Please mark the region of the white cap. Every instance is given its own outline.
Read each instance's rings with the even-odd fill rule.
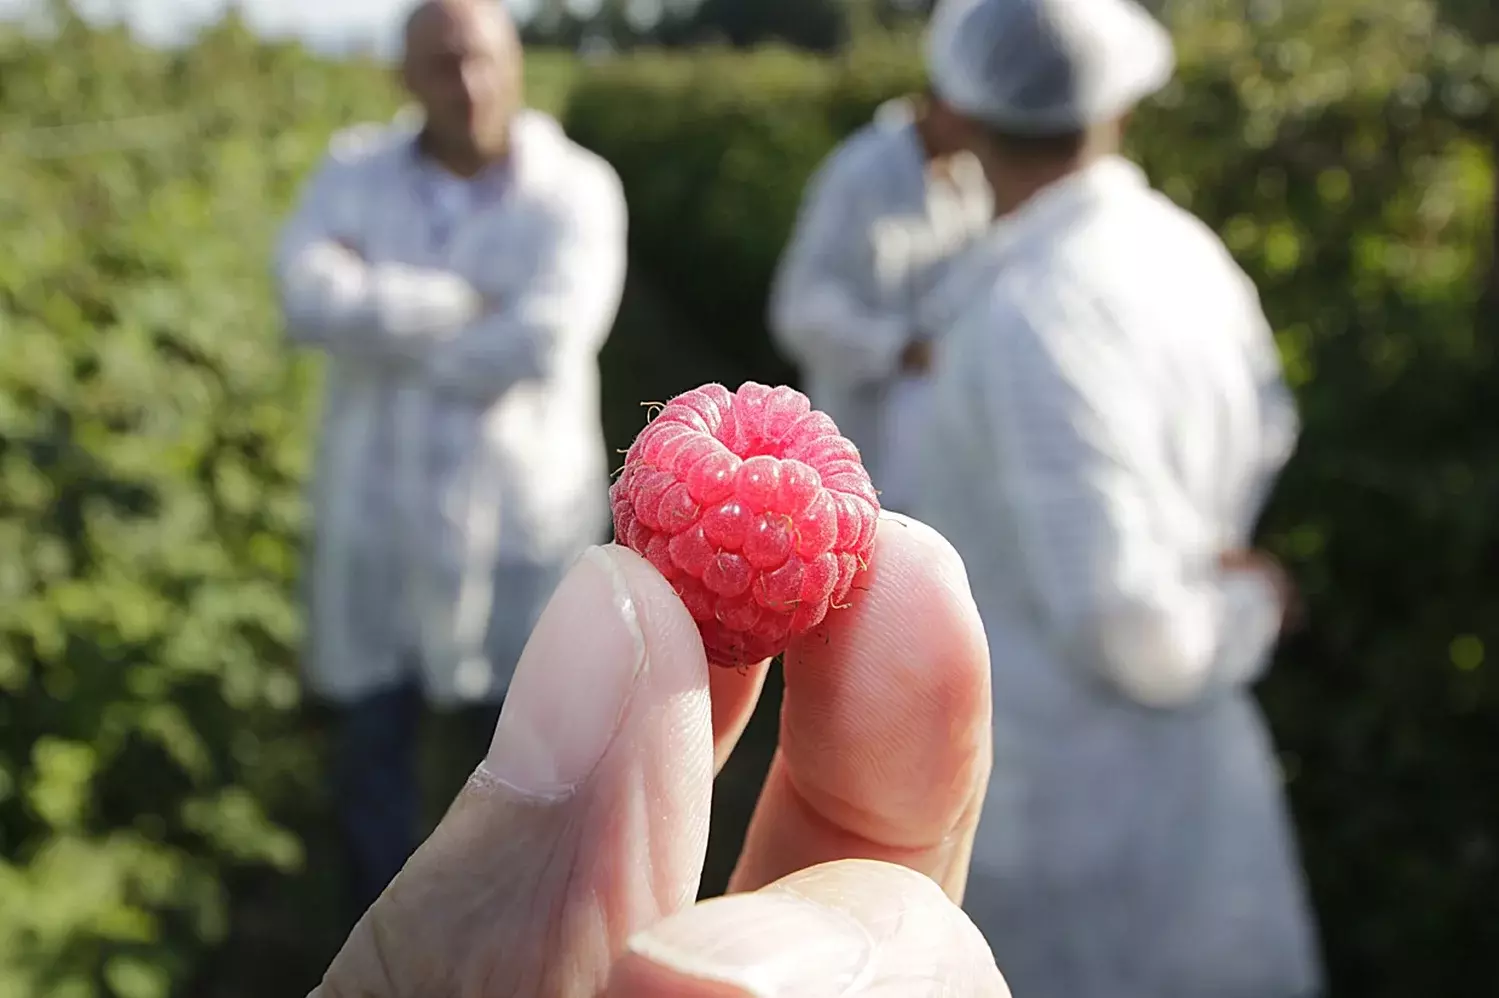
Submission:
[[[1041,135],[1064,133],[1112,120],[1167,85],[1175,69],[1174,47],[1166,29],[1133,0],[941,0],[932,18],[927,43],[928,71],[935,93],[959,114],[1011,133]]]

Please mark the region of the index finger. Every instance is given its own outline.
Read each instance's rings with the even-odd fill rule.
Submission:
[[[874,553],[853,605],[787,650],[780,742],[729,889],[753,891],[797,870],[836,860],[860,858],[898,863],[931,876],[959,901],[992,760],[990,680],[987,642],[960,557],[943,537],[922,523],[885,513],[879,525]]]

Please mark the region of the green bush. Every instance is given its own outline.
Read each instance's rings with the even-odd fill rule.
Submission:
[[[305,848],[287,824],[321,799],[316,740],[300,713],[295,658],[301,619],[295,589],[317,365],[284,351],[267,276],[267,254],[277,223],[334,129],[359,120],[386,119],[398,104],[389,71],[369,63],[334,67],[292,46],[262,44],[231,21],[183,53],[156,52],[69,19],[54,40],[0,34],[0,341],[0,715],[0,992],[16,998],[158,998],[191,980],[206,950],[226,938],[230,884],[249,870],[301,870]],[[569,63],[542,58],[534,88],[542,101],[562,99]],[[315,937],[320,929],[304,911],[289,935]]]
[[[0,30],[0,428],[0,995],[28,998],[202,994],[191,978],[227,929],[229,889],[254,870],[305,870],[307,843],[290,832],[319,800],[317,738],[299,712],[294,662],[300,615],[294,588],[317,366],[284,353],[264,269],[273,228],[335,127],[390,114],[397,99],[383,67],[327,64],[294,47],[258,43],[231,21],[185,53],[157,53],[69,21],[59,39],[34,41]],[[1313,629],[1290,645],[1265,693],[1284,751],[1340,994],[1473,994],[1499,945],[1492,901],[1499,893],[1499,699],[1494,678],[1496,453],[1492,425],[1494,309],[1473,322],[1489,234],[1497,59],[1433,28],[1422,5],[1368,1],[1357,24],[1346,0],[1253,37],[1243,22],[1181,23],[1182,86],[1138,122],[1139,153],[1158,183],[1218,226],[1262,286],[1305,408],[1306,440],[1268,522],[1269,541],[1293,563],[1312,603]],[[921,77],[908,43],[862,45],[833,63],[782,52],[639,57],[600,66],[571,97],[570,127],[616,162],[630,194],[636,261],[626,315],[605,355],[610,440],[626,444],[642,418],[637,404],[712,377],[786,377],[760,327],[766,286],[807,176],[834,142]],[[532,98],[556,108],[573,87],[567,59],[532,57]],[[285,936],[317,935],[316,914],[292,908]],[[686,309],[696,339],[682,343],[677,310]],[[742,820],[748,796],[720,800]]]
[[[774,50],[752,61],[716,54],[624,60],[591,72],[573,93],[566,124],[574,137],[607,155],[626,183],[631,213],[632,249],[679,304],[701,319],[714,349],[756,369],[777,368],[758,335],[764,288],[781,238],[795,212],[799,194],[793,179],[805,173],[835,137],[824,113],[826,74],[815,58]]]
[[[671,55],[649,54],[602,65],[575,84],[565,121],[573,137],[608,156],[625,181],[631,208],[632,246],[637,264],[702,326],[707,346],[764,380],[783,381],[792,375],[762,335],[766,290],[784,239],[795,217],[803,183],[832,144],[871,114],[880,102],[918,85],[922,74],[904,51],[871,44],[833,61],[777,48],[746,57],[711,49]]]
[[[1499,796],[1499,685],[1486,649],[1498,647],[1499,437],[1493,431],[1495,314],[1476,307],[1489,268],[1494,172],[1490,148],[1499,131],[1499,50],[1484,51],[1437,23],[1425,2],[1336,0],[1267,22],[1182,16],[1175,25],[1181,63],[1178,82],[1134,122],[1134,152],[1159,186],[1217,227],[1261,288],[1304,410],[1305,438],[1266,523],[1266,542],[1292,565],[1311,607],[1311,629],[1288,643],[1264,695],[1280,740],[1338,995],[1477,994],[1499,947]],[[839,136],[866,119],[879,100],[907,91],[920,77],[911,47],[901,55],[865,50],[831,63],[772,51],[750,54],[641,55],[592,72],[575,89],[568,122],[575,135],[616,163],[631,199],[636,265],[690,308],[700,344],[737,358],[745,377],[775,377],[781,371],[760,322],[768,281],[807,176]]]

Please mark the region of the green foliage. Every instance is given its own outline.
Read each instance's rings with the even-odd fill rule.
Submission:
[[[1412,988],[1469,994],[1498,938],[1490,899],[1499,882],[1494,839],[1499,809],[1482,787],[1494,783],[1499,735],[1499,683],[1483,652],[1496,643],[1495,526],[1488,510],[1499,500],[1499,451],[1485,415],[1496,388],[1493,311],[1477,308],[1488,275],[1494,175],[1489,143],[1498,123],[1499,65],[1432,22],[1424,5],[1406,2],[1355,18],[1346,3],[1279,25],[1276,36],[1255,40],[1243,25],[1203,23],[1182,28],[1190,79],[1138,125],[1142,157],[1163,187],[1216,225],[1257,281],[1302,399],[1306,435],[1267,524],[1274,545],[1295,567],[1315,615],[1311,631],[1290,645],[1266,696],[1281,739],[1341,993],[1391,994]]]
[[[0,994],[22,998],[161,998],[189,978],[200,955],[227,933],[226,881],[241,870],[297,871],[304,849],[279,818],[319,795],[320,766],[300,712],[295,657],[301,623],[295,587],[316,368],[283,350],[267,276],[267,253],[277,223],[333,130],[355,121],[388,118],[398,104],[389,71],[373,64],[330,66],[295,47],[262,45],[231,20],[183,54],[157,53],[68,19],[53,40],[0,35],[0,323],[7,362],[0,369],[0,887]],[[531,84],[539,102],[564,99],[568,63],[542,58]]]
[[[624,179],[631,206],[632,246],[641,264],[708,328],[711,348],[761,378],[783,380],[790,374],[761,334],[766,290],[784,239],[795,218],[803,182],[837,138],[868,118],[881,101],[919,84],[922,74],[906,54],[873,45],[832,61],[773,47],[748,58],[710,49],[679,55],[652,54],[603,65],[575,86],[566,123],[576,139],[606,154]]]
[[[1340,0],[1318,5],[1286,5],[1280,19],[1255,23],[1223,16],[1224,5],[1184,3],[1175,23],[1181,66],[1177,84],[1134,123],[1135,153],[1159,186],[1215,226],[1259,284],[1301,399],[1306,437],[1266,524],[1267,543],[1291,564],[1310,604],[1312,628],[1288,644],[1264,695],[1280,740],[1339,995],[1466,994],[1490,973],[1499,934],[1492,903],[1499,892],[1499,683],[1487,650],[1499,646],[1495,511],[1499,506],[1499,439],[1492,431],[1496,317],[1477,306],[1490,263],[1499,59],[1443,26],[1420,0]],[[838,137],[864,121],[879,100],[910,90],[921,76],[910,46],[896,54],[867,48],[828,63],[779,51],[641,55],[592,72],[576,89],[568,121],[575,135],[616,163],[631,199],[637,266],[666,283],[693,313],[703,345],[737,360],[742,377],[779,377],[761,319],[768,281],[808,176]]]
[[[294,665],[300,618],[295,586],[316,365],[286,356],[266,279],[266,253],[277,222],[334,128],[390,115],[398,99],[385,67],[327,64],[292,46],[259,44],[232,20],[183,54],[153,52],[70,21],[53,41],[0,29],[0,253],[0,763],[0,994],[29,998],[147,998],[184,990],[201,958],[228,930],[227,886],[248,870],[299,870],[305,845],[288,826],[318,795],[317,741],[300,715]],[[1267,27],[1181,5],[1182,84],[1139,120],[1139,155],[1158,183],[1218,227],[1260,284],[1304,405],[1306,442],[1282,489],[1266,532],[1306,585],[1314,627],[1290,645],[1266,695],[1285,753],[1340,994],[1472,994],[1496,946],[1499,706],[1492,662],[1499,465],[1487,413],[1495,389],[1493,308],[1482,328],[1472,318],[1489,249],[1499,58],[1438,29],[1422,3],[1336,0]],[[910,41],[866,39],[834,62],[783,51],[642,56],[598,67],[576,88],[566,58],[531,56],[531,100],[550,109],[571,101],[570,128],[618,166],[631,198],[636,280],[604,365],[611,440],[623,446],[643,418],[638,404],[709,378],[786,378],[760,326],[767,283],[809,174],[836,141],[922,78]],[[683,343],[668,305],[688,310],[697,336]]]

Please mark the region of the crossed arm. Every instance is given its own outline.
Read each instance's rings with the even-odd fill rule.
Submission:
[[[569,195],[541,206],[536,243],[515,250],[525,255],[512,298],[490,302],[463,276],[442,270],[363,260],[351,247],[356,201],[348,196],[351,167],[331,156],[314,177],[278,241],[275,271],[289,336],[293,341],[331,353],[423,369],[432,389],[482,403],[496,399],[520,382],[548,379],[567,350],[597,350],[609,333],[622,292],[625,273],[626,207],[617,179],[603,168],[584,174]]]
[[[329,155],[314,174],[280,233],[274,257],[274,274],[289,337],[297,343],[334,354],[395,363],[417,363],[433,345],[451,337],[481,314],[483,300],[464,278],[447,272],[392,263],[369,263],[356,251],[358,166],[336,152]]]

